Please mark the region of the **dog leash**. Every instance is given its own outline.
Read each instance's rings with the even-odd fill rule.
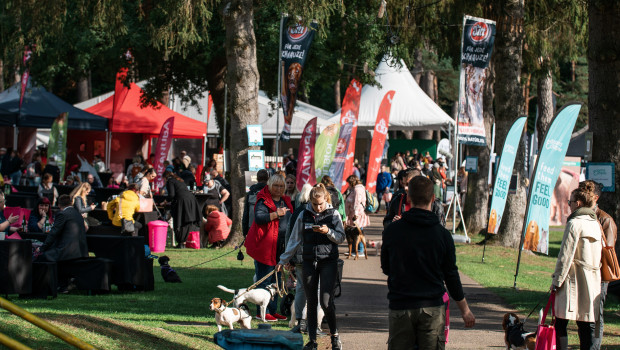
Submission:
[[[549,299],[550,292],[547,292],[534,308],[532,310],[524,320],[523,323],[523,325],[525,325],[527,321],[534,311],[540,306],[542,302]]]
[[[194,268],[213,261],[217,260],[234,252],[242,247],[245,241],[245,237],[244,240],[237,246],[235,246],[233,250],[211,259],[197,264],[186,267],[181,267],[177,268],[177,270],[188,269]]]
[[[233,298],[230,302],[226,302],[224,306],[227,306],[243,295],[249,292],[276,272],[275,268],[274,270],[273,270],[269,273],[249,287],[242,293]],[[283,278],[282,281],[282,288],[280,289],[278,281],[277,273],[275,276],[276,292],[280,297],[283,297],[289,293],[286,289],[285,282]]]

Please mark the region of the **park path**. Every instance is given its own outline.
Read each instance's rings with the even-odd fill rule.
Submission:
[[[348,249],[345,244],[340,246],[341,258],[345,259],[342,287],[342,296],[336,299],[338,326],[344,349],[386,349],[388,336],[388,308],[386,276],[381,272],[379,256],[375,254],[375,249],[371,248],[368,260],[362,258],[356,261],[344,258],[344,252]],[[504,313],[510,310],[499,297],[487,290],[465,275],[461,274],[461,279],[469,305],[476,318],[476,327],[466,330],[455,302],[450,302],[451,327],[447,349],[504,349],[504,334],[501,324]],[[371,215],[371,226],[365,229],[367,240],[381,240],[383,215]],[[329,349],[325,341],[320,341],[321,349]]]

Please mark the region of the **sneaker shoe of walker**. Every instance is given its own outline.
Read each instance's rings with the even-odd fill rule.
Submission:
[[[317,350],[318,344],[314,341],[310,340],[303,348],[303,350]]]
[[[272,314],[270,315],[272,316],[278,320],[287,320],[287,317],[279,314],[277,313]]]
[[[279,320],[277,319],[270,314],[266,314],[265,319],[266,321],[271,322],[275,322]],[[260,315],[256,315],[255,318],[262,321],[262,317]]]
[[[332,335],[331,338],[332,350],[342,350],[342,343],[339,338],[339,336],[337,333],[336,335]]]

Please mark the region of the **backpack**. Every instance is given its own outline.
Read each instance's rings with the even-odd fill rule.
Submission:
[[[248,222],[248,230],[252,225],[253,224],[255,217],[255,213],[254,213],[256,202],[257,204],[257,196],[258,192],[254,193],[248,193],[248,198],[247,196],[249,209]],[[248,234],[246,233],[243,235],[245,236]]]
[[[337,210],[338,210],[339,207],[341,203],[340,204],[340,199],[338,195],[338,190],[333,187],[328,187],[326,188],[330,196],[332,204],[332,207]]]
[[[379,203],[378,202],[375,196],[371,194],[367,189],[366,192],[366,202],[365,211],[368,213],[374,213],[378,208]]]

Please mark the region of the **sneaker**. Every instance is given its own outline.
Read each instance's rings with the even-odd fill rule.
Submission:
[[[270,315],[279,320],[287,320],[287,317],[279,314],[277,313],[275,313]]]
[[[270,314],[268,314],[265,316],[265,320],[269,322],[275,322],[279,320],[277,319]],[[256,315],[255,318],[262,321],[262,317],[260,315]]]
[[[305,329],[305,320],[303,319],[299,319],[301,320],[297,320],[297,325],[291,329],[291,332],[296,333],[301,333],[302,323]]]
[[[316,330],[317,337],[324,337],[328,335],[328,334],[322,331],[320,327],[317,327],[317,332]]]
[[[314,341],[310,340],[303,348],[303,350],[317,350],[318,344]]]
[[[306,319],[302,319],[300,323],[300,332],[303,334],[307,334],[307,323]]]
[[[342,343],[339,338],[339,335],[332,335],[331,338],[332,350],[341,350],[342,348]]]

